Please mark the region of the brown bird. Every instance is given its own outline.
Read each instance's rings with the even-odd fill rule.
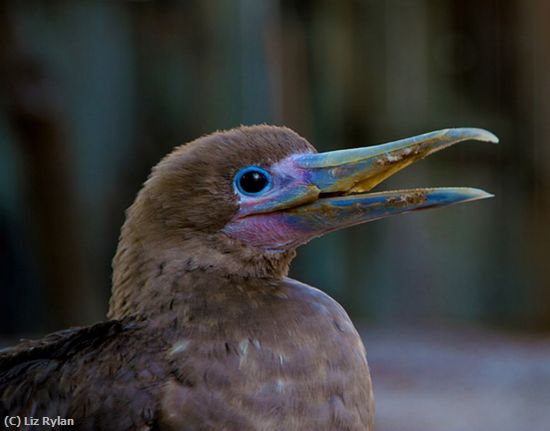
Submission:
[[[315,237],[340,228],[404,212],[488,197],[484,191],[467,188],[418,189],[375,193],[365,193],[392,174],[415,161],[461,140],[497,141],[495,136],[481,129],[448,129],[382,145],[318,154],[306,140],[287,128],[261,125],[215,133],[178,147],[155,167],[127,213],[113,265],[113,288],[107,322],[58,332],[37,341],[25,341],[0,353],[0,420],[38,420],[39,426],[20,424],[21,429],[51,429],[43,420],[74,420],[74,430],[349,430],[371,430],[374,412],[372,390],[365,350],[358,334],[343,308],[323,292],[286,277],[296,247]]]

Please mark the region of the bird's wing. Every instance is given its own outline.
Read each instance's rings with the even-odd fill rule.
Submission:
[[[31,397],[39,391],[41,386],[58,372],[66,360],[79,353],[83,348],[87,348],[119,333],[123,328],[121,322],[115,321],[109,321],[82,328],[73,328],[53,333],[40,340],[24,340],[17,345],[0,351],[0,412],[5,408],[9,414],[10,409],[18,409],[29,402]]]
[[[148,364],[147,349],[140,348],[141,328],[137,324],[112,320],[87,327],[69,329],[51,334],[40,340],[24,341],[17,346],[0,351],[0,418],[10,415],[39,418],[58,416],[65,419],[73,419],[77,428],[83,430],[119,430],[148,429],[154,415],[154,387],[162,370],[153,370]]]

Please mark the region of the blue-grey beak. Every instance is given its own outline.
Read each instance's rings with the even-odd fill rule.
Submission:
[[[318,197],[312,202],[292,207],[282,211],[289,224],[314,236],[349,226],[410,211],[446,206],[452,204],[488,198],[494,196],[480,189],[463,187],[443,188],[426,188],[368,193],[376,185],[403,168],[433,153],[462,141],[473,140],[496,143],[499,139],[489,131],[475,128],[457,128],[437,131],[376,146],[314,154],[293,155],[296,167],[302,170],[306,182],[318,189]]]

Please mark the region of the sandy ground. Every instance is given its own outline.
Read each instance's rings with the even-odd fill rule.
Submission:
[[[362,333],[366,345],[373,378],[376,402],[376,431],[550,431],[550,338],[509,336],[490,332],[440,329],[373,329],[363,328]]]

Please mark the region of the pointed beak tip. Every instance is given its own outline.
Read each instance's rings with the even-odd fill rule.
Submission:
[[[468,187],[466,195],[465,193],[466,200],[465,198],[464,201],[473,201],[491,198],[495,197],[495,195],[493,194],[480,189],[473,188],[469,188]]]
[[[457,128],[455,129],[450,129],[451,134],[455,134],[464,138],[483,142],[487,142],[496,144],[499,143],[499,138],[493,133],[485,129],[477,128]]]
[[[489,131],[485,130],[482,129],[484,133],[483,134],[483,141],[492,143],[497,144],[500,142],[498,137],[496,135]]]

